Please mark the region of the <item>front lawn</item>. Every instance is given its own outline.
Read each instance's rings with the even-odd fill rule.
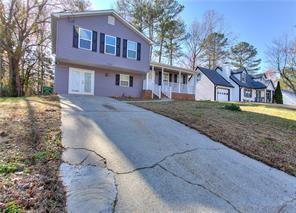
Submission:
[[[240,104],[242,111],[233,111],[224,109],[225,103],[212,102],[206,101],[173,101],[171,102],[134,102],[133,104],[166,116],[176,120],[197,130],[215,140],[251,157],[296,176],[296,110],[268,105],[256,104]]]
[[[62,148],[61,143],[61,129],[60,131],[61,120],[59,100],[57,96],[52,96],[48,97],[10,98],[0,98],[0,196],[0,212],[21,212],[25,211],[40,212],[60,212],[64,211],[65,201],[65,195],[63,187],[58,178],[58,172]]]

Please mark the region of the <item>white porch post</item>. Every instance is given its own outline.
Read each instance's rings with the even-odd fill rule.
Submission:
[[[162,68],[161,75],[161,86],[163,86],[163,80],[164,74],[163,76],[164,70],[163,66]]]
[[[153,100],[154,96],[155,84],[155,73],[154,66],[152,66],[152,80],[153,84],[152,85],[152,92],[151,97]]]
[[[150,89],[149,88],[148,86],[149,84],[148,85],[149,77],[149,72],[147,72],[146,75],[146,90]]]
[[[181,93],[181,71],[179,71],[179,76],[178,80],[179,78],[178,87],[178,92]]]

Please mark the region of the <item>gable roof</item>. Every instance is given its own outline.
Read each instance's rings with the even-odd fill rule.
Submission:
[[[220,75],[217,71],[208,69],[206,68],[201,67],[197,67],[197,69],[198,69],[205,75],[206,75],[209,80],[215,85],[223,86],[228,87],[234,87],[229,83],[231,82],[229,82]]]
[[[230,79],[234,81],[235,83],[241,87],[243,87],[253,89],[262,89],[266,88],[266,84],[265,86],[263,83],[253,80],[252,76],[248,74],[246,74],[246,82],[244,82],[239,79],[234,75],[232,74],[236,74],[238,73],[233,73],[230,75]]]
[[[51,16],[52,21],[51,22],[52,46],[53,44],[53,53],[55,53],[56,44],[56,23],[57,19],[68,17],[80,17],[93,16],[108,15],[112,15],[117,18],[120,22],[130,29],[136,33],[141,37],[148,43],[149,43],[151,46],[152,42],[148,37],[138,30],[131,24],[117,13],[115,10],[111,9],[109,10],[98,10],[79,12],[60,12],[52,13]]]
[[[265,73],[259,73],[261,74],[256,74],[252,75],[253,79],[255,79],[260,78],[264,76],[266,79],[266,77]]]

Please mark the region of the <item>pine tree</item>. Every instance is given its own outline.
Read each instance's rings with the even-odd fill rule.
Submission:
[[[257,59],[256,56],[257,56],[257,52],[256,48],[252,45],[246,42],[240,42],[231,48],[229,58],[229,62],[234,68],[238,69],[243,68],[247,69],[250,74],[254,73],[260,69],[259,64],[260,66],[261,60],[262,59]]]
[[[273,102],[279,104],[283,104],[283,100],[280,84],[280,83],[279,81],[275,90],[275,92],[273,98]]]
[[[202,57],[205,64],[209,69],[214,69],[225,61],[228,55],[228,41],[227,37],[226,39],[224,34],[214,32],[214,33],[209,34],[205,40],[204,44],[204,51],[201,57]]]

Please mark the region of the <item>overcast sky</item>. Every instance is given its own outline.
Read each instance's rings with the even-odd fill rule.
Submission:
[[[272,40],[286,33],[296,36],[296,0],[287,1],[281,0],[276,1],[274,0],[248,0],[250,1],[242,0],[180,0],[178,1],[186,7],[181,14],[187,26],[195,19],[200,20],[204,12],[212,9],[223,15],[228,29],[236,36],[238,41],[244,41],[248,42],[256,47],[260,57],[264,60],[267,47]],[[93,9],[109,9],[114,8],[114,0],[91,0]],[[262,71],[268,68],[267,62],[263,61],[262,65]]]

